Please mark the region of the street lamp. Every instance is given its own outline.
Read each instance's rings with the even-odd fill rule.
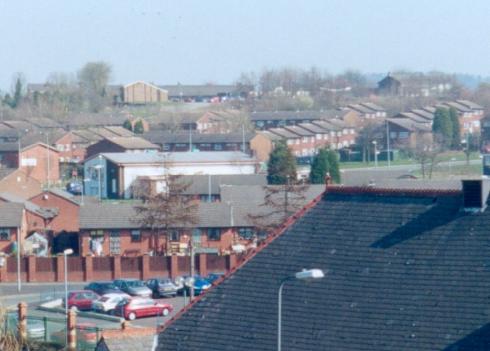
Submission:
[[[67,317],[68,315],[68,274],[67,269],[68,271],[67,262],[67,256],[73,254],[73,250],[70,248],[63,250],[64,262],[64,273],[65,293],[65,312]]]
[[[377,141],[375,140],[373,140],[372,143],[374,147],[374,151],[375,165],[376,169],[378,167],[378,163],[377,150]]]
[[[324,272],[320,269],[311,269],[309,270],[303,270],[294,274],[294,276],[289,276],[283,279],[281,282],[278,293],[278,316],[277,347],[277,351],[281,351],[282,333],[282,291],[284,286],[286,282],[293,279],[304,280],[308,280],[319,279],[324,278]]]

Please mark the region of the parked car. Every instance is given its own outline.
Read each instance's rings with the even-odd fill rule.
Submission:
[[[183,277],[184,287],[186,294],[189,295],[191,286],[193,285],[194,289],[194,295],[200,295],[212,286],[212,284],[207,280],[198,275],[194,276],[195,277],[185,276]]]
[[[173,310],[173,306],[169,304],[161,303],[157,302],[150,298],[132,297],[134,298],[126,299],[122,300],[117,306],[115,310],[115,314],[129,320],[133,320],[137,318],[152,316],[166,316]]]
[[[145,285],[143,281],[135,279],[121,279],[113,281],[115,285],[124,292],[130,295],[134,296],[145,297],[149,297],[152,295],[152,291]]]
[[[72,194],[77,195],[81,195],[82,191],[83,191],[83,187],[81,182],[73,181],[66,184],[66,191]]]
[[[220,273],[210,273],[204,278],[212,284],[213,283],[224,276],[226,274],[222,272],[218,272]]]
[[[113,314],[116,307],[122,300],[131,298],[130,296],[124,293],[120,292],[118,293],[111,293],[105,294],[98,299],[92,303],[92,309],[97,312]]]
[[[78,310],[92,310],[92,303],[100,297],[100,296],[92,291],[88,290],[82,290],[78,291],[73,291],[68,293],[68,308]],[[66,302],[63,297],[63,306],[66,306]]]
[[[103,295],[111,293],[123,293],[113,282],[107,281],[103,281],[99,282],[92,282],[86,286],[85,287],[84,289],[93,291],[99,295]]]
[[[147,280],[146,284],[152,291],[152,295],[154,298],[163,297],[173,297],[177,295],[179,288],[171,279],[167,278],[154,278]]]

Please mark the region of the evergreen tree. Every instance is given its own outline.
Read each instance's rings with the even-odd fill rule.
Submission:
[[[341,181],[341,177],[339,163],[339,158],[337,153],[333,150],[328,150],[327,154],[328,156],[328,164],[329,166],[328,171],[334,183],[340,183]]]
[[[340,172],[339,167],[338,156],[336,152],[332,150],[326,149],[320,149],[318,154],[315,157],[313,161],[311,166],[310,177],[310,182],[313,184],[323,184],[325,181],[325,177],[327,173],[331,176],[332,180],[336,183],[340,183]]]
[[[123,128],[124,128],[130,131],[133,131],[132,125],[130,120],[125,120],[125,122],[123,124]]]
[[[321,184],[325,182],[325,176],[329,169],[328,154],[328,149],[320,149],[317,155],[315,156],[311,165],[310,176],[310,183],[315,184]]]
[[[275,147],[270,156],[268,163],[268,174],[267,178],[269,184],[287,184],[288,178],[292,181],[295,181],[297,177],[296,166],[296,162],[294,157],[284,141],[280,141],[282,142],[277,143]]]
[[[432,130],[437,141],[439,143],[445,147],[445,148],[449,148],[452,144],[453,140],[453,131],[451,118],[449,114],[449,110],[445,108],[437,108],[434,115]]]
[[[452,147],[455,148],[459,148],[461,144],[461,140],[460,127],[459,120],[457,112],[455,108],[451,107],[449,110],[449,114],[452,126]]]
[[[137,134],[143,134],[144,132],[144,126],[142,120],[137,120],[134,126],[134,133]]]

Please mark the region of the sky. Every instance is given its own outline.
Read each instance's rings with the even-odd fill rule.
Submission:
[[[30,83],[44,82],[51,72],[75,73],[88,61],[105,61],[112,65],[112,83],[123,84],[141,80],[162,84],[176,84],[231,83],[238,78],[241,72],[260,72],[264,69],[284,67],[308,68],[314,66],[332,73],[339,73],[347,69],[355,69],[369,73],[383,73],[398,69],[426,71],[435,69],[450,72],[490,75],[490,1],[422,0],[399,1],[387,0],[309,0],[297,1],[275,0],[183,0],[175,1],[94,0],[73,1],[57,0],[0,0],[0,32],[2,36],[0,55],[0,90],[9,90],[14,73],[22,72]]]

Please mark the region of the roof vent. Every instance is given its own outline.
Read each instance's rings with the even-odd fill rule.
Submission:
[[[483,212],[487,206],[487,202],[490,190],[490,182],[487,180],[480,179],[476,180],[462,180],[463,197],[464,211],[478,211]]]

